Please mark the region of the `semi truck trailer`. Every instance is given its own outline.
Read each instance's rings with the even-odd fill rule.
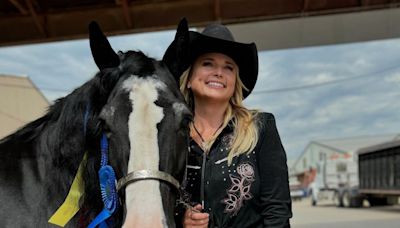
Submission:
[[[330,200],[340,207],[361,207],[366,200],[370,206],[391,205],[398,204],[400,195],[400,139],[360,149],[354,153],[353,157],[345,159],[330,159],[319,162],[315,181],[311,184],[312,200],[312,205],[316,205],[323,200]]]

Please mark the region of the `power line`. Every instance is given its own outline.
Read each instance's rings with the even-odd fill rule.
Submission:
[[[291,91],[300,90],[324,86],[340,83],[352,80],[355,80],[366,77],[377,76],[383,73],[394,70],[398,68],[400,68],[400,65],[396,65],[391,67],[386,68],[373,72],[346,78],[329,81],[325,82],[310,84],[303,85],[291,87],[287,87],[267,90],[253,91],[252,94],[256,95],[260,94],[269,93],[290,92]],[[37,87],[38,89],[47,91],[62,92],[70,92],[71,90],[46,87]],[[0,86],[12,87],[28,89],[35,89],[34,87],[28,86],[11,84],[3,83],[0,82]]]
[[[340,83],[352,80],[356,80],[362,78],[381,75],[383,73],[394,70],[395,69],[400,68],[400,65],[390,67],[386,68],[373,72],[367,74],[359,75],[351,77],[340,79],[324,82],[298,86],[281,88],[277,89],[255,91],[251,93],[257,95],[259,94],[270,93],[286,92],[305,89],[319,87],[334,84]]]

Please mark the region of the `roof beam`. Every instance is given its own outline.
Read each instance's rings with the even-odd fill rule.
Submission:
[[[117,2],[117,4],[121,4],[124,18],[125,23],[127,28],[130,29],[133,27],[130,13],[129,8],[129,4],[128,0],[116,0]]]
[[[308,13],[307,12],[309,8],[310,4],[310,0],[303,0],[303,8],[301,14],[301,16],[308,16]]]
[[[34,22],[37,29],[38,29],[42,36],[47,37],[48,37],[47,33],[45,29],[44,23],[40,21],[40,20],[37,13],[36,12],[33,6],[33,0],[25,0],[25,2],[28,8],[30,14]]]
[[[215,18],[217,21],[221,21],[221,4],[220,0],[214,0],[214,12]]]
[[[18,0],[9,0],[9,2],[13,4],[19,11],[22,15],[28,15],[28,11],[29,10],[25,9],[25,7],[20,4]]]

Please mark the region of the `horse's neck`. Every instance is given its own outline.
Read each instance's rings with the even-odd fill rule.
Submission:
[[[97,125],[93,121],[99,110],[104,101],[103,97],[91,91],[97,91],[92,80],[66,97],[57,101],[50,109],[46,115],[30,123],[15,133],[0,141],[0,202],[0,211],[7,211],[12,213],[0,213],[0,227],[6,227],[7,221],[14,222],[16,227],[43,227],[47,225],[47,220],[65,198],[84,154],[86,142],[84,132],[84,118],[86,106],[91,106],[89,119],[92,119],[92,126]],[[8,218],[27,218],[17,222],[8,220]],[[87,130],[93,137],[95,130],[87,126]],[[37,224],[29,224],[29,219],[39,222]],[[94,96],[96,104],[88,104]],[[90,145],[94,145],[96,139],[91,139]]]
[[[35,152],[30,150],[34,144],[25,142],[19,143],[11,139],[3,141],[0,145],[0,160],[1,164],[0,173],[0,195],[2,203],[0,205],[0,211],[6,212],[0,215],[0,221],[7,221],[7,216],[14,217],[14,219],[16,214],[21,217],[25,217],[29,219],[32,213],[38,217],[40,215],[36,213],[42,213],[43,211],[38,210],[43,193],[41,171],[42,173],[40,162],[37,161]],[[20,221],[15,221],[17,227]]]
[[[8,200],[8,204],[0,204],[0,211],[14,211],[28,217],[46,218],[54,212],[56,208],[66,196],[78,165],[79,165],[79,159],[78,155],[84,153],[83,143],[77,138],[82,137],[81,129],[77,129],[76,132],[61,132],[60,127],[58,122],[49,123],[50,116],[46,116],[32,122],[8,137],[0,141],[0,187],[0,199]],[[0,215],[0,220],[7,219]],[[46,220],[38,222],[46,223]]]

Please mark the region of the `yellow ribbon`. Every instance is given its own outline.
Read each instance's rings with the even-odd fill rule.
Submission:
[[[87,157],[87,153],[85,153],[82,161],[79,166],[77,173],[74,179],[68,194],[64,202],[51,217],[48,221],[49,223],[60,226],[60,227],[64,227],[80,209],[79,202],[80,199],[83,194],[84,190],[84,182],[82,177],[83,169],[83,165],[86,161]]]

